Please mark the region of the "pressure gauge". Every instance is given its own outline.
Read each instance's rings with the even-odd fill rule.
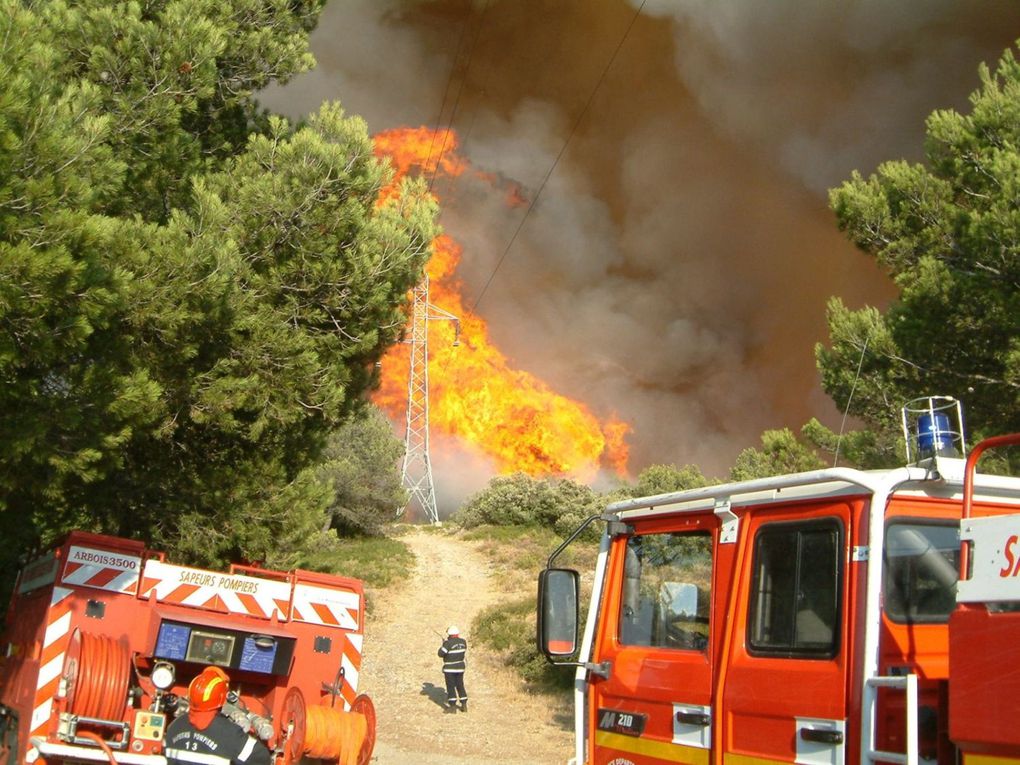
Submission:
[[[168,662],[157,662],[153,668],[150,676],[153,683],[159,690],[165,690],[169,688],[173,685],[176,676],[174,665]]]

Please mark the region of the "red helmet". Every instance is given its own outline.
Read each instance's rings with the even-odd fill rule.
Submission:
[[[218,667],[208,666],[190,682],[188,693],[189,709],[189,718],[196,727],[203,729],[208,726],[225,702],[229,686],[229,679],[225,672]]]

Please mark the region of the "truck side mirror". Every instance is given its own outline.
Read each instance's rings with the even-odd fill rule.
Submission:
[[[569,569],[548,568],[540,573],[538,583],[537,641],[539,650],[550,660],[555,657],[568,657],[576,653],[579,616],[578,600],[579,590],[579,576],[576,571]]]

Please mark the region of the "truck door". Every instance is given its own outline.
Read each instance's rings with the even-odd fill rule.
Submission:
[[[710,630],[715,616],[717,522],[710,511],[700,516],[630,522],[634,532],[614,539],[598,635],[594,650],[594,662],[610,662],[609,678],[590,678],[589,761],[597,765],[615,762],[650,763],[673,762],[708,765],[712,723],[712,650],[716,643]]]
[[[846,759],[847,677],[847,573],[851,512],[847,505],[829,504],[815,508],[801,505],[795,509],[748,513],[744,518],[735,600],[724,649],[718,742],[724,763],[743,763],[771,761],[794,762],[805,765],[843,765]]]

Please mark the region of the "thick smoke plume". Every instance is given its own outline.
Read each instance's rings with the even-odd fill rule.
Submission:
[[[937,108],[965,109],[981,61],[994,62],[1020,28],[1020,6],[1010,2],[837,0],[813,2],[736,0],[647,0],[635,19],[640,0],[332,0],[312,38],[318,70],[263,95],[267,106],[299,118],[330,98],[367,119],[371,132],[399,126],[452,126],[461,138],[460,154],[502,182],[468,178],[442,188],[444,227],[463,247],[465,298],[488,322],[493,339],[508,356],[564,394],[632,423],[632,471],[654,463],[696,464],[718,476],[767,428],[798,427],[811,416],[838,423],[837,413],[819,388],[812,347],[826,338],[824,303],[838,294],[850,305],[883,304],[895,294],[889,281],[836,230],[825,193],[856,169],[868,174],[885,158],[921,159],[926,114]],[[434,454],[439,489],[447,475],[462,491],[482,484],[466,478]],[[535,205],[514,239],[527,206],[507,204],[508,187]]]

